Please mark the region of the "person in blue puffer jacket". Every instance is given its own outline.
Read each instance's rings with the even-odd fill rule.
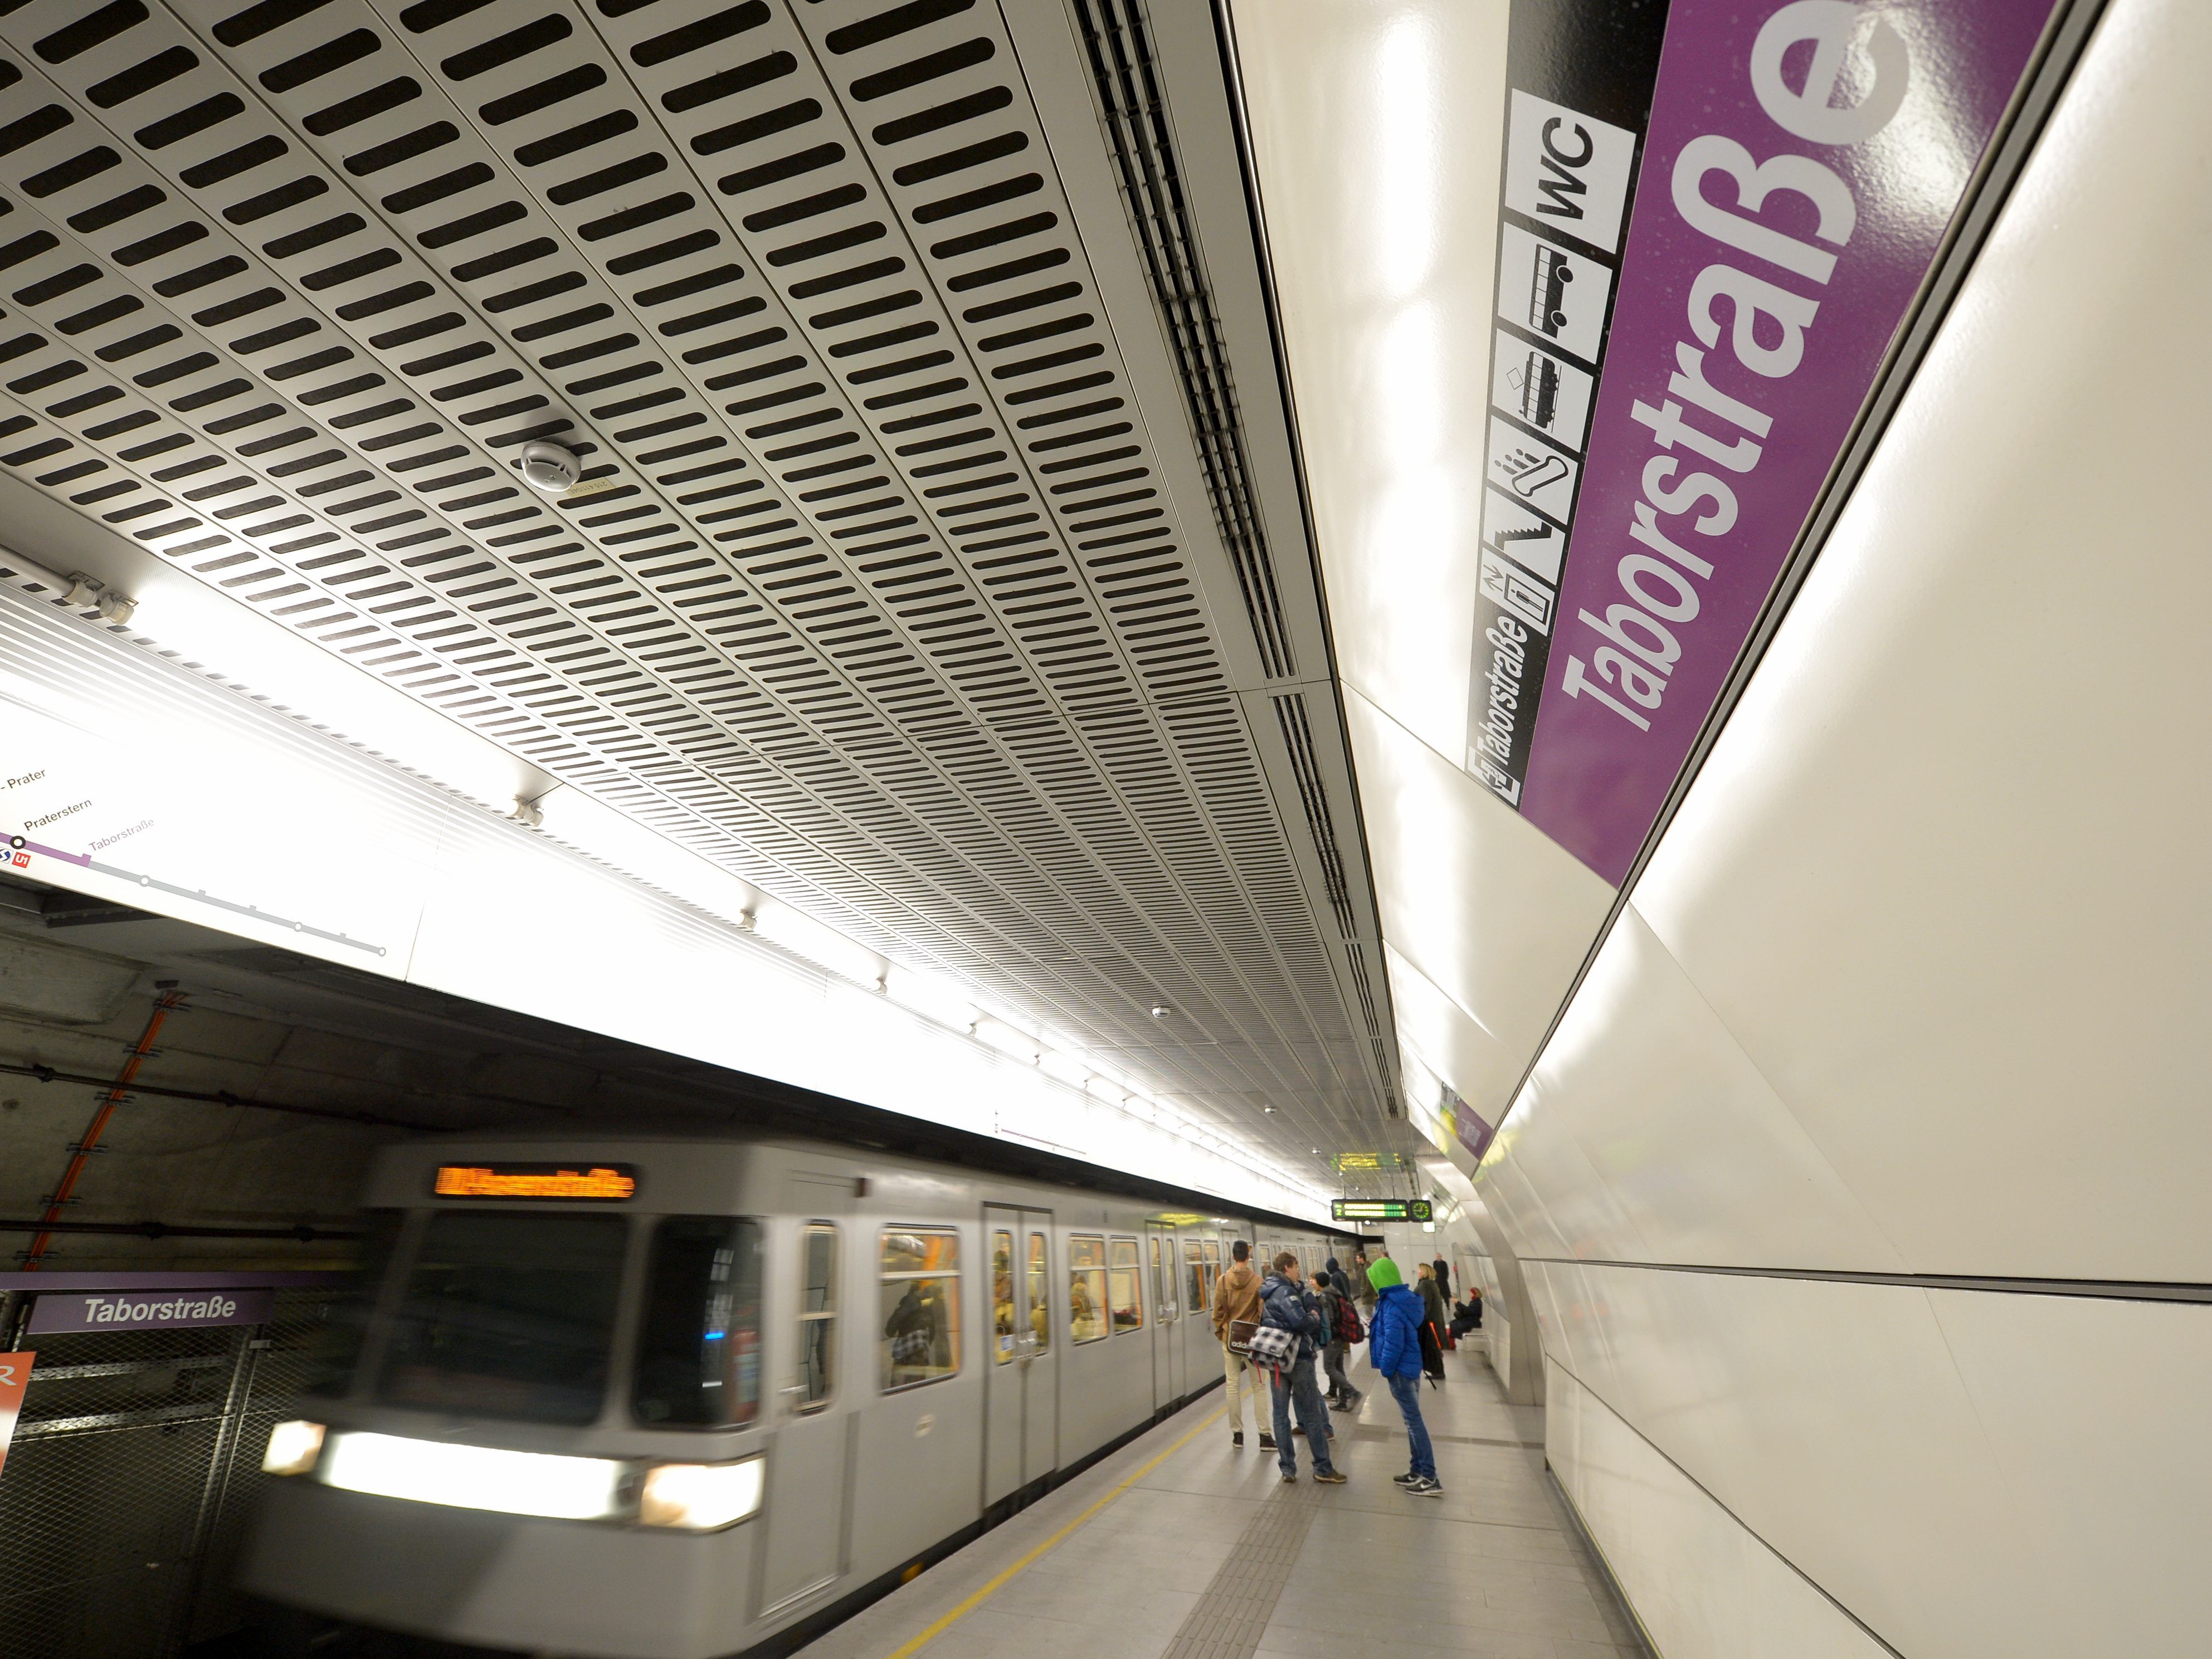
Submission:
[[[1370,1361],[1385,1379],[1404,1420],[1409,1440],[1411,1468],[1407,1474],[1393,1478],[1397,1485],[1413,1495],[1442,1496],[1443,1490],[1437,1476],[1431,1443],[1420,1412],[1419,1390],[1424,1367],[1419,1332],[1426,1315],[1419,1297],[1404,1285],[1395,1262],[1385,1255],[1370,1265],[1368,1278],[1379,1296],[1369,1328]]]

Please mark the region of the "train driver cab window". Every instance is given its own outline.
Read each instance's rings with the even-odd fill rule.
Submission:
[[[881,1258],[881,1388],[887,1392],[951,1377],[959,1370],[958,1234],[949,1229],[894,1228],[883,1232]]]
[[[834,1224],[811,1221],[803,1228],[800,1235],[799,1340],[795,1410],[804,1413],[827,1407],[834,1395],[837,1298],[838,1232]]]
[[[1139,1329],[1145,1322],[1141,1295],[1138,1242],[1133,1238],[1116,1238],[1111,1240],[1110,1304],[1113,1329],[1116,1334]]]
[[[396,1253],[406,1212],[398,1209],[371,1210],[356,1254],[356,1265],[343,1294],[331,1303],[314,1340],[305,1392],[327,1397],[341,1397],[350,1390],[378,1302],[385,1288],[392,1257]]]
[[[1012,1232],[996,1229],[991,1235],[994,1316],[994,1362],[1001,1365],[1011,1362],[1015,1356],[1018,1339]]]
[[[761,1280],[761,1228],[750,1219],[710,1215],[678,1216],[661,1218],[653,1231],[639,1329],[631,1407],[635,1419],[647,1425],[693,1426],[742,1425],[755,1421],[760,1405],[759,1309]]]
[[[500,1214],[456,1209],[432,1215],[412,1255],[378,1381],[378,1396],[384,1403],[552,1424],[586,1425],[599,1419],[607,1387],[614,1323],[629,1235],[628,1218],[619,1216],[541,1212]]]
[[[1109,1334],[1106,1315],[1107,1297],[1106,1242],[1102,1237],[1075,1235],[1068,1238],[1071,1339],[1076,1345],[1102,1339]]]

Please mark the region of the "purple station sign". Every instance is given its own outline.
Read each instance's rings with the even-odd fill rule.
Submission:
[[[1592,17],[1630,9],[1588,0],[1523,0],[1553,31],[1514,23],[1491,454],[1468,765],[1498,794],[1611,883],[1626,878],[1867,398],[2049,19],[2045,0],[1675,0],[1667,10],[1647,108],[1622,106],[1618,53],[1610,82],[1572,71],[1566,52],[1607,40]],[[1575,103],[1578,80],[1612,89],[1613,107]]]
[[[32,1334],[106,1331],[172,1329],[259,1324],[272,1317],[274,1291],[267,1288],[199,1287],[154,1289],[126,1288],[89,1292],[42,1293],[36,1298],[27,1328]]]

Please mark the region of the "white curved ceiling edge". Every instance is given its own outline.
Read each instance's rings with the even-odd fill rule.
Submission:
[[[1489,1122],[1498,1121],[1612,905],[1613,889],[1492,796],[1463,769],[1480,529],[1507,13],[1504,0],[1406,0],[1351,7],[1324,0],[1267,0],[1235,8],[1238,60],[1334,642],[1402,1040]]]

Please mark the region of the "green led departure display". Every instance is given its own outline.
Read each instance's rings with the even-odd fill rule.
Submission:
[[[1341,1199],[1332,1200],[1332,1219],[1384,1222],[1428,1222],[1433,1219],[1433,1206],[1429,1200],[1365,1200]]]

